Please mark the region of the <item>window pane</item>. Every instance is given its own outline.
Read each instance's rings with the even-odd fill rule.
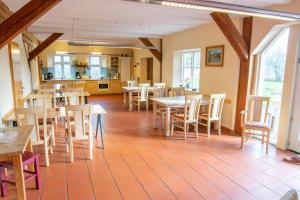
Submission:
[[[198,89],[200,84],[200,68],[194,68],[193,81],[192,88],[194,89]]]
[[[192,61],[193,53],[184,53],[183,56],[183,67],[192,67]]]
[[[65,64],[64,67],[64,78],[71,78],[71,66],[69,64]]]
[[[54,62],[56,63],[60,63],[62,61],[61,56],[54,56]]]
[[[194,55],[194,67],[200,67],[200,52],[195,52]]]
[[[99,60],[101,60],[99,56],[91,56],[90,59],[90,65],[100,65],[101,61]]]
[[[55,64],[55,70],[54,68],[55,74],[55,78],[60,79],[64,78],[62,76],[62,68],[61,64]]]
[[[183,77],[185,81],[190,81],[192,78],[192,68],[184,68],[183,71],[184,76]]]
[[[70,63],[70,56],[65,56],[63,57],[64,63]]]
[[[99,78],[100,77],[100,73],[101,69],[100,67],[91,67],[90,70],[90,74],[92,78]]]

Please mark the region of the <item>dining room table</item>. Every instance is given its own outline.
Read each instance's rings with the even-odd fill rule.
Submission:
[[[165,125],[164,124],[165,130],[165,136],[169,137],[170,135],[171,113],[171,109],[174,108],[184,108],[185,106],[185,96],[173,96],[171,97],[163,97],[151,98],[151,100],[153,103],[153,127],[156,128],[157,128],[157,114],[158,108],[165,108],[165,117],[164,121]],[[201,106],[207,106],[209,105],[210,97],[208,96],[203,96],[201,103]]]
[[[124,106],[127,106],[128,104],[129,111],[133,111],[132,101],[133,97],[133,94],[138,92],[138,86],[130,86],[132,87],[125,86],[127,87],[122,87],[123,95],[123,102]],[[156,87],[150,86],[149,87],[149,92],[153,92],[155,88]],[[127,100],[128,98],[128,102]]]
[[[22,159],[22,154],[26,151],[32,152],[31,134],[33,130],[33,126],[23,126],[25,127],[9,128],[0,128],[0,162],[7,161],[13,161],[13,168],[15,180],[16,189],[17,193],[17,200],[26,200],[26,193],[24,175]]]

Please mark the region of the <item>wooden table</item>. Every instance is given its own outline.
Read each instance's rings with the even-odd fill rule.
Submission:
[[[33,126],[26,126],[28,127],[16,128],[4,128],[0,129],[0,161],[4,161],[11,160],[13,161],[14,173],[16,184],[17,196],[18,200],[26,200],[26,194],[24,178],[22,159],[22,155],[27,148],[28,151],[32,151],[31,138],[31,134],[33,130]]]
[[[128,95],[128,103],[129,111],[130,111],[134,110],[132,108],[132,94],[138,92],[138,87],[136,86],[132,87],[122,87],[123,93],[123,102],[125,107],[127,103],[126,104],[127,98],[127,93]],[[153,92],[154,88],[155,87],[150,86],[149,88],[149,92]]]
[[[156,125],[157,117],[157,112],[158,106],[166,108],[165,125],[165,134],[167,137],[170,136],[170,122],[171,112],[171,108],[181,107],[182,109],[185,105],[185,96],[178,96],[176,97],[167,97],[151,98],[151,99],[153,103],[153,127],[156,128],[157,128],[157,123]],[[204,96],[202,100],[202,105],[208,105],[209,103],[209,98],[208,98]]]

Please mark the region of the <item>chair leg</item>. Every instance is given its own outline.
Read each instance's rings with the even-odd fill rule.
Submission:
[[[187,137],[187,124],[188,123],[184,122],[184,138],[186,141]]]
[[[55,136],[55,130],[53,125],[52,129],[52,133],[51,131],[53,140],[53,145],[55,148],[56,143]]]
[[[195,123],[195,128],[194,126],[196,135],[197,140],[198,140],[198,136],[199,138],[198,133],[198,122]]]
[[[69,139],[70,154],[70,162],[73,163],[74,161],[74,154],[73,143],[71,139]]]
[[[264,144],[265,136],[265,131],[262,131],[262,144]]]
[[[138,100],[138,112],[140,112],[140,102]]]
[[[45,164],[47,168],[49,165],[49,151],[48,153],[49,150],[48,143],[46,139],[44,141],[44,145],[45,159]]]
[[[267,135],[266,148],[266,154],[268,154],[269,142],[270,135],[270,131],[267,131]]]
[[[6,190],[4,182],[3,181],[4,172],[3,174],[4,170],[1,166],[0,168],[0,182],[1,196],[4,197],[6,196]]]
[[[175,122],[172,118],[171,121],[171,136],[173,136],[174,128],[174,124]],[[163,122],[163,124],[164,124],[164,123]]]
[[[39,156],[36,156],[34,163],[34,167],[35,179],[36,189],[40,189],[41,187],[40,173],[39,162]]]
[[[211,122],[209,121],[207,121],[207,130],[208,138],[210,136]]]
[[[90,161],[91,160],[93,160],[93,137],[90,137],[89,146]]]
[[[68,153],[70,148],[69,145],[69,144],[67,136],[65,140],[66,144],[66,152]]]
[[[242,132],[241,143],[241,147],[240,147],[242,150],[244,141],[245,137],[244,139],[245,135],[245,131],[243,127]]]
[[[148,112],[149,107],[148,100],[146,102],[146,111]]]
[[[221,131],[221,120],[219,120],[218,123],[218,134],[221,135],[222,134]]]

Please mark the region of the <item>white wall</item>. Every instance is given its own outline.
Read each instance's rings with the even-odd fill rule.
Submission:
[[[153,58],[153,81],[156,82],[160,82],[160,64],[159,60],[155,58],[149,50],[145,49],[134,49],[133,54],[133,65],[139,64],[138,66],[133,68],[133,74],[134,78],[140,77],[140,73],[141,59],[144,58]],[[160,40],[158,39],[150,39],[150,40],[154,46],[158,49],[160,49]],[[139,42],[135,45],[139,46],[143,46],[144,45],[140,42]]]
[[[220,30],[214,23],[211,23],[181,32],[166,36],[163,39],[163,82],[166,82],[168,86],[173,86],[173,78],[172,74],[177,73],[172,69],[176,68],[176,63],[173,63],[173,56],[176,51],[188,49],[195,49],[200,48],[201,52],[200,91],[204,94],[221,93],[226,93],[228,99],[231,99],[232,103],[230,104],[225,104],[223,114],[222,125],[233,130],[234,124],[237,94],[239,71],[240,59]],[[224,66],[222,67],[205,67],[205,58],[206,46],[225,45]],[[236,27],[241,30],[241,20],[234,20]]]
[[[1,79],[0,86],[0,118],[1,118],[12,109],[13,109],[14,105],[13,95],[12,88],[10,70],[9,59],[8,54],[8,50],[7,46],[6,46],[1,49],[0,50],[0,81]],[[2,119],[0,122],[0,126],[2,126]]]

